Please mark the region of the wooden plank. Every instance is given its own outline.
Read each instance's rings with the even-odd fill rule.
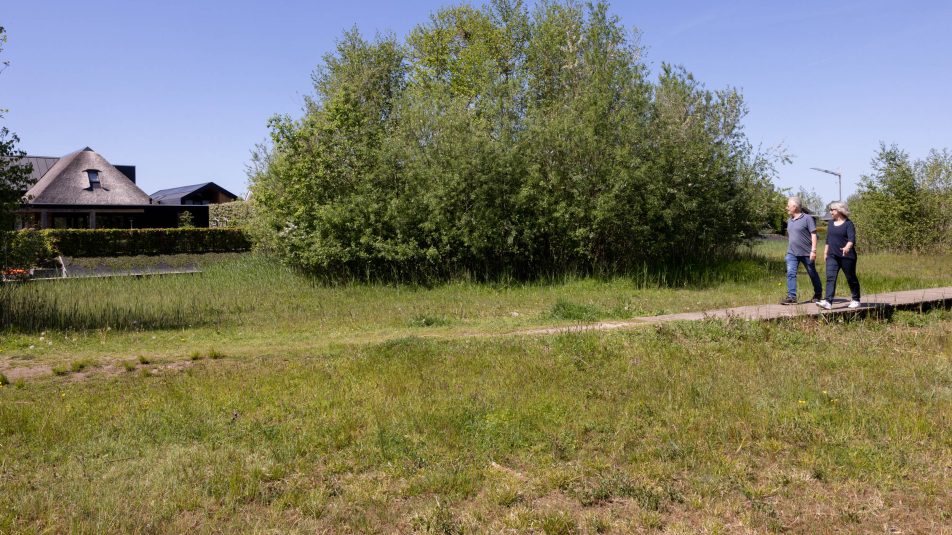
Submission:
[[[603,322],[588,324],[581,324],[567,327],[521,331],[512,334],[544,334],[625,328],[676,321],[695,321],[711,318],[738,318],[751,321],[760,321],[796,317],[812,317],[850,313],[867,313],[871,311],[895,308],[913,308],[943,304],[952,304],[952,287],[930,288],[875,294],[862,298],[860,308],[848,309],[849,299],[834,299],[832,310],[825,310],[808,301],[793,305],[770,304],[728,308],[704,311],[634,318],[623,322]]]

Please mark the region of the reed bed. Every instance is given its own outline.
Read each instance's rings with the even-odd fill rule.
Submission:
[[[600,275],[559,274],[528,281],[505,278],[490,282],[478,282],[464,274],[455,280],[421,284],[390,284],[353,281],[330,283],[296,272],[261,254],[248,254],[207,265],[203,274],[74,279],[3,285],[0,290],[0,327],[8,332],[30,333],[51,330],[117,329],[123,331],[162,330],[189,327],[301,330],[399,329],[409,326],[491,330],[613,318],[620,319],[666,313],[765,303],[777,300],[785,293],[784,242],[766,242],[726,257],[645,266],[631,273]],[[892,255],[867,255],[860,258],[860,277],[865,293],[952,285],[952,256],[899,257]],[[582,319],[564,315],[566,305],[586,308]]]

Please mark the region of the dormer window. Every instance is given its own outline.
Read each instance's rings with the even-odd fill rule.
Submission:
[[[86,171],[89,182],[91,188],[101,188],[101,185],[99,175],[99,171],[91,169]]]

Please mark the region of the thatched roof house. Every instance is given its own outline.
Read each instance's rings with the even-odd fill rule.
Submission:
[[[28,163],[33,163],[36,182],[25,194],[26,207],[18,212],[22,215],[17,227],[54,228],[173,228],[179,226],[183,212],[191,212],[193,226],[208,227],[208,206],[159,206],[135,184],[135,166],[122,166],[122,171],[90,148],[86,148],[59,158],[27,156]]]

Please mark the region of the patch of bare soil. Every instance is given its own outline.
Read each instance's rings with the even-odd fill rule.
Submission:
[[[9,359],[5,359],[0,362],[0,372],[12,382],[22,379],[29,379],[53,375],[52,365],[35,363],[25,364],[19,362],[13,363]],[[78,372],[69,373],[68,378],[70,382],[81,382],[93,377],[110,376],[117,376],[129,373],[122,364],[122,361],[118,360],[108,364]],[[164,372],[180,372],[191,367],[194,363],[189,360],[178,360],[169,363],[153,364],[143,364],[137,363],[133,371],[148,370],[152,373],[157,374]]]
[[[27,366],[19,365],[11,367],[9,360],[0,363],[0,373],[2,373],[11,381],[15,381],[21,379],[27,379],[52,374],[52,370],[51,366],[42,364],[36,364]]]

